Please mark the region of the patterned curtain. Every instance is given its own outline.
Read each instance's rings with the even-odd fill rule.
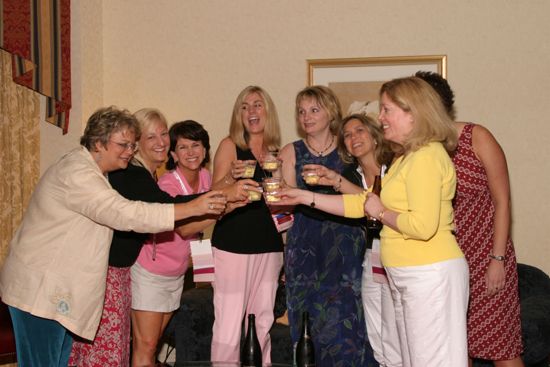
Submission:
[[[32,91],[13,82],[11,55],[0,49],[0,169],[2,176],[0,182],[0,268],[7,254],[7,248],[10,241],[21,220],[39,176],[39,146],[40,142],[39,117],[40,108],[39,95]]]
[[[16,83],[32,89],[46,96],[46,120],[63,129],[63,133],[68,132],[69,112],[71,104],[70,47],[70,0],[0,0],[0,47],[13,55],[13,78]]]

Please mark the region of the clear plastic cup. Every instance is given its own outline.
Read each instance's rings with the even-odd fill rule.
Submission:
[[[319,182],[320,178],[316,171],[314,170],[308,170],[304,172],[304,179],[306,184],[309,185],[317,185]]]
[[[252,191],[254,190],[248,190],[248,199],[251,201],[257,201],[261,200],[262,196],[262,192]]]
[[[268,192],[277,191],[280,189],[281,183],[281,179],[278,177],[266,177],[268,178],[264,178],[262,184],[264,192]]]
[[[272,172],[277,170],[279,166],[280,163],[277,158],[279,152],[275,151],[269,151],[262,162],[262,168],[266,171]]]
[[[242,178],[253,178],[254,176],[256,165],[256,161],[254,160],[249,160],[245,162],[245,170],[242,176]]]
[[[264,178],[263,182],[262,183],[265,199],[268,202],[275,202],[280,200],[281,199],[277,196],[280,190],[281,186],[281,179],[277,177],[271,177],[267,178]]]

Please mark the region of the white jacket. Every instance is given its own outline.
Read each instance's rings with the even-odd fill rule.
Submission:
[[[10,244],[9,253],[0,272],[0,295],[6,304],[40,317],[56,320],[66,328],[77,335],[90,340],[95,336],[102,312],[109,252],[113,229],[149,233],[171,230],[174,226],[174,204],[152,204],[126,200],[112,188],[86,148],[81,147],[68,153],[47,170],[37,185],[21,224]]]

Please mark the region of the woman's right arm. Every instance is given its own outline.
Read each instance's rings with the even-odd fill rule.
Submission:
[[[229,137],[225,137],[221,142],[214,156],[212,186],[213,189],[219,189],[227,187],[233,184],[236,180],[231,173],[232,162],[237,160],[236,151],[236,147]]]
[[[191,201],[192,202],[174,204],[174,216],[175,220],[180,220],[192,217],[199,217],[205,215],[219,215],[224,212],[226,206],[227,200],[222,191],[214,190],[206,193]]]
[[[282,148],[279,154],[279,158],[281,159],[282,163],[282,177],[287,186],[293,187],[297,187],[295,168],[296,161],[294,147],[292,143],[289,143]]]
[[[335,191],[345,194],[357,194],[362,192],[365,190],[363,188],[356,185],[350,181],[345,177],[344,173],[340,174],[335,171],[328,168],[322,165],[312,164],[307,164],[309,165],[304,165],[304,169],[311,169],[315,170],[319,176],[319,181],[318,185],[327,186],[332,186]]]

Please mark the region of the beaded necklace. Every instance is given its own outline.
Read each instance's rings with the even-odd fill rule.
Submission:
[[[320,151],[318,151],[315,149],[308,143],[307,138],[307,136],[304,140],[304,141],[307,147],[316,154],[318,155],[316,156],[322,157],[325,152],[333,145],[334,141],[334,135],[332,135],[332,138],[330,142],[325,148]]]

